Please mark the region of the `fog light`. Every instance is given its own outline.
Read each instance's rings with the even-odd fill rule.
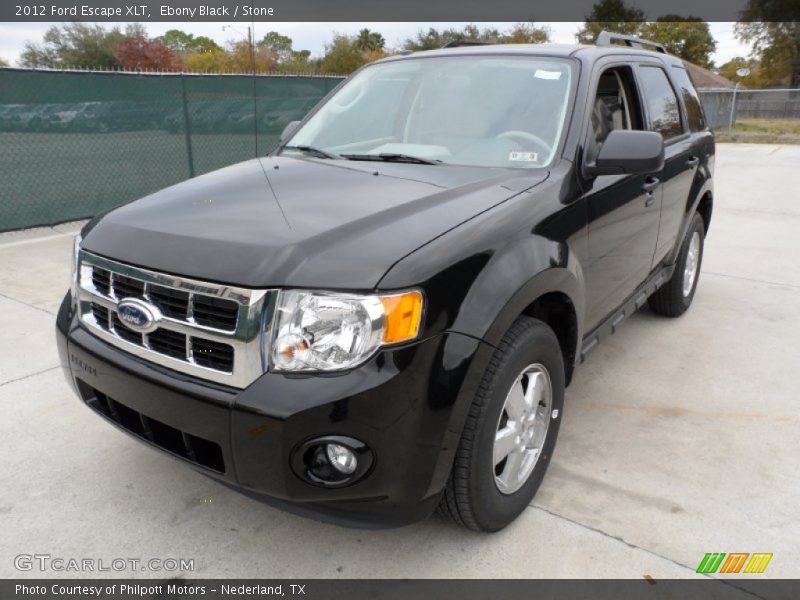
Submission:
[[[332,443],[326,444],[326,452],[328,459],[333,467],[339,472],[345,475],[351,475],[356,469],[358,460],[352,450],[340,444]]]
[[[300,478],[313,485],[325,487],[340,487],[352,485],[369,475],[374,464],[375,457],[371,449],[364,443],[352,437],[337,435],[328,435],[307,440],[295,448],[291,455],[290,462],[293,470]]]

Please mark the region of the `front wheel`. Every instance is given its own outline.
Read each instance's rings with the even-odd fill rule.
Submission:
[[[546,324],[530,317],[520,317],[505,335],[490,362],[472,404],[457,452],[454,465],[440,504],[440,512],[452,520],[472,530],[490,532],[501,529],[510,523],[530,504],[546,472],[556,442],[563,406],[565,382],[563,357],[557,337]]]
[[[695,212],[680,249],[673,274],[670,280],[649,297],[648,303],[653,311],[664,316],[675,317],[682,315],[691,305],[698,283],[704,247],[705,230],[703,218]]]

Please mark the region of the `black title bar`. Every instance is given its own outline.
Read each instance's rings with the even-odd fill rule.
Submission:
[[[580,600],[670,600],[676,598],[683,600],[782,599],[798,598],[798,581],[737,578],[718,580],[699,575],[697,580],[628,579],[624,580],[349,580],[305,580],[131,579],[0,580],[0,598],[20,600],[218,600],[226,598],[316,600],[429,600],[475,600],[479,599],[518,600],[545,599]]]
[[[87,22],[172,21],[178,22],[205,21],[320,22],[472,22],[583,21],[597,0],[206,0],[34,0],[26,2],[19,0],[1,0],[0,5],[0,21],[26,22],[81,21]],[[653,21],[663,15],[693,16],[709,21],[738,21],[749,0],[628,0],[625,5],[641,10],[647,20]]]

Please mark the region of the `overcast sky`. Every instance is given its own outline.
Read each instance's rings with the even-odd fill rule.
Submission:
[[[308,23],[291,23],[257,22],[255,26],[255,39],[260,39],[267,31],[274,30],[292,38],[296,50],[308,49],[315,57],[324,54],[324,44],[330,40],[333,32],[352,34],[364,27],[382,33],[389,48],[399,46],[403,40],[414,35],[417,31],[431,27],[442,29],[450,27],[464,27],[466,23]],[[51,25],[61,23],[0,23],[0,56],[14,66],[27,41],[40,42],[44,33]],[[247,23],[221,23],[199,22],[183,23],[152,22],[144,24],[152,37],[158,36],[170,29],[178,28],[195,35],[205,35],[222,44],[228,40],[246,37]],[[717,50],[713,58],[716,65],[721,65],[736,56],[746,56],[750,50],[733,36],[734,23],[709,23],[711,32],[717,42]],[[560,23],[537,23],[551,29],[551,39],[558,43],[575,43],[575,34],[583,23]],[[513,23],[477,23],[481,27],[495,27],[502,31],[510,28]],[[120,28],[124,28],[125,23],[119,23]]]

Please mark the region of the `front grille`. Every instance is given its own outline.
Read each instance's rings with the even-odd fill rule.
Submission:
[[[144,295],[144,290],[145,286],[144,282],[136,279],[118,274],[114,274],[112,278],[112,289],[116,298],[121,299],[128,297],[140,297]]]
[[[261,357],[261,329],[269,326],[269,319],[262,319],[271,294],[266,290],[252,290],[199,281],[162,274],[112,261],[81,251],[79,276],[81,321],[96,335],[127,351],[164,366],[243,389],[263,372]],[[122,322],[117,314],[117,303],[127,299],[135,299],[150,306],[154,322],[141,327],[138,331]]]
[[[218,370],[222,370],[228,364],[233,361],[233,349],[228,345],[212,341],[191,337],[191,341],[193,352],[194,361],[205,367]]]
[[[107,296],[110,295],[110,272],[104,269],[97,267],[92,270],[92,282],[95,288],[101,293]]]
[[[129,432],[175,455],[194,463],[220,473],[225,473],[225,465],[220,445],[212,441],[184,432],[134,410],[79,380],[79,387],[88,405],[97,412],[116,423]]]
[[[92,313],[97,323],[101,328],[105,330],[109,330],[110,326],[109,318],[110,313],[108,309],[96,303],[91,304],[92,309]]]
[[[189,293],[175,290],[161,286],[151,286],[148,291],[149,298],[162,312],[166,316],[178,319],[187,319],[188,315]]]
[[[121,322],[116,313],[112,313],[112,327],[115,334],[124,340],[137,345],[142,346],[144,345],[144,337],[142,333],[136,332],[130,329]]]
[[[186,359],[187,355],[187,339],[186,335],[176,332],[164,329],[159,329],[148,335],[149,344],[151,349],[165,355],[180,359]],[[229,371],[232,367],[232,359],[225,369],[219,369]]]
[[[228,300],[219,299],[211,297],[199,295],[195,297],[193,304],[193,316],[195,321],[199,324],[220,329],[231,330],[235,327],[237,316],[238,307],[235,303]]]

